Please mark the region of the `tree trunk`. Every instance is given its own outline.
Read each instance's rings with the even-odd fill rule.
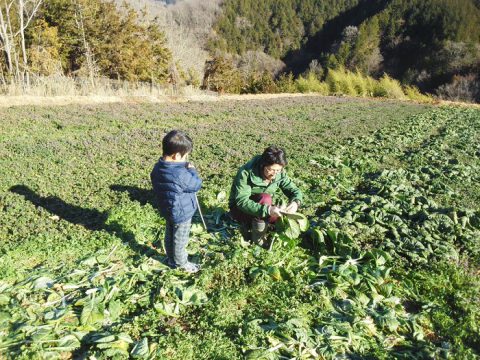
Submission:
[[[2,8],[0,6],[0,39],[3,44],[3,51],[7,68],[8,74],[13,77],[12,49],[11,51],[11,39],[10,41],[11,34],[9,31]],[[5,2],[5,11],[9,13],[9,7]]]
[[[7,84],[4,73],[3,68],[0,69],[1,82],[3,87],[5,87]]]
[[[83,18],[83,12],[81,6],[77,1],[78,0],[73,0],[75,5],[75,15],[77,26],[81,30],[82,38],[85,54],[84,53],[90,81],[92,87],[95,87],[95,70],[94,65],[95,67],[93,56],[86,38],[84,23]]]
[[[23,65],[22,68],[22,80],[24,85],[29,89],[30,86],[27,57],[25,42],[25,34],[24,11],[24,0],[18,0],[19,10],[18,9],[20,24],[21,45]]]
[[[6,10],[5,12],[6,16],[7,36],[9,37],[10,49],[10,53],[11,59],[13,63],[11,72],[12,74],[12,79],[14,83],[18,83],[20,79],[20,75],[18,57],[15,45],[15,35],[12,24],[11,20],[10,11],[13,1],[7,6],[6,4]]]

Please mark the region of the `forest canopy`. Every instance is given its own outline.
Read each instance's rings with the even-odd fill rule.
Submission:
[[[416,85],[426,91],[431,91],[450,80],[455,76],[473,73],[478,74],[480,61],[480,12],[478,1],[466,0],[396,0],[388,1],[384,0],[362,1],[355,0],[333,1],[307,0],[288,0],[280,2],[272,0],[259,2],[251,0],[226,0],[223,5],[223,12],[214,26],[214,33],[209,44],[212,53],[219,50],[240,56],[249,51],[263,51],[272,57],[284,61],[286,65],[285,72],[292,72],[297,75],[306,72],[313,60],[324,69],[343,67],[352,71],[359,70],[367,75],[378,76],[387,73],[407,84]]]

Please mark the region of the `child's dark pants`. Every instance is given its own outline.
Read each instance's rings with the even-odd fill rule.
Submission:
[[[186,251],[186,247],[188,243],[190,230],[191,226],[191,218],[187,221],[182,223],[176,224],[166,221],[165,246],[165,250],[169,262],[179,267],[180,267],[186,264],[188,260],[188,255]]]

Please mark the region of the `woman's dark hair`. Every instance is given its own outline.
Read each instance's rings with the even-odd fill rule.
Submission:
[[[183,156],[191,152],[193,148],[193,143],[190,137],[183,132],[178,130],[173,130],[166,134],[162,141],[162,148],[164,156],[172,155],[178,153],[179,153]]]
[[[274,145],[271,145],[265,149],[262,155],[261,156],[261,160],[260,162],[262,170],[265,166],[269,166],[274,164],[278,164],[282,166],[286,166],[287,164],[286,154],[284,150]]]

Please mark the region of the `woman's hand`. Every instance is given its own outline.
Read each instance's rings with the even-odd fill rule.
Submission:
[[[294,201],[289,204],[288,205],[284,210],[284,212],[291,213],[296,213],[298,209],[298,203],[295,201]]]
[[[280,208],[276,206],[270,206],[269,209],[269,215],[272,217],[280,217],[282,216],[281,212],[281,208]]]

